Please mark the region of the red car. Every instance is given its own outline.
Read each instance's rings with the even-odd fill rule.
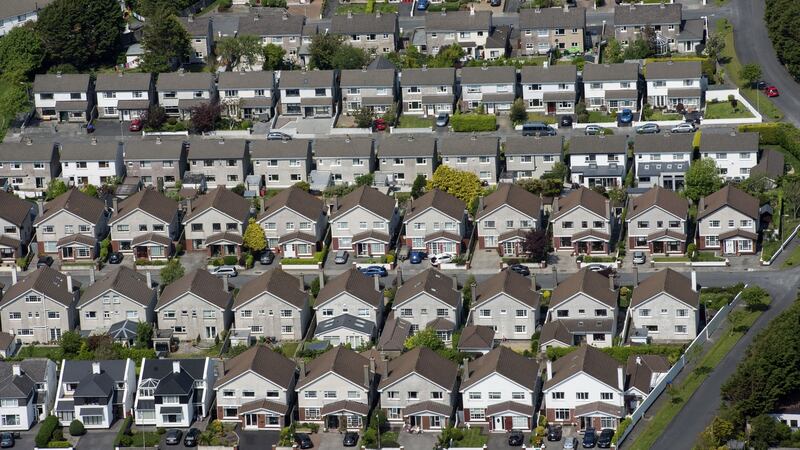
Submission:
[[[142,130],[142,123],[141,119],[133,119],[130,124],[129,127],[129,131],[134,132],[138,132]]]
[[[779,96],[779,92],[776,86],[769,86],[764,89],[764,93],[769,97],[777,97]]]
[[[376,131],[385,131],[387,127],[386,121],[383,118],[379,118],[374,120],[373,124]]]

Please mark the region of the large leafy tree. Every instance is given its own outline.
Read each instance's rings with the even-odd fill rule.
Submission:
[[[178,258],[171,259],[160,271],[161,283],[162,289],[173,282],[180,278],[184,276],[185,270]]]
[[[342,44],[337,50],[333,56],[332,60],[333,68],[341,70],[352,69],[359,69],[365,67],[369,62],[369,55],[364,50],[352,46],[348,44]]]
[[[216,54],[221,57],[224,64],[230,67],[235,67],[241,64],[249,68],[255,65],[259,57],[264,53],[258,36],[248,35],[241,35],[243,36],[228,37],[221,39],[216,45]]]
[[[343,44],[343,40],[340,36],[326,33],[314,35],[309,46],[310,62],[310,67],[322,70],[334,69],[333,61],[333,57]]]
[[[750,63],[751,64],[746,64],[740,68],[739,73],[739,77],[746,87],[751,87],[761,78],[762,74],[761,68],[758,64]]]
[[[191,109],[191,120],[192,128],[196,133],[201,133],[213,130],[220,118],[220,108],[218,104],[208,102],[210,103],[203,103]]]
[[[683,193],[685,197],[697,202],[701,197],[706,196],[716,191],[722,187],[722,181],[717,173],[717,168],[713,159],[707,158],[703,158],[692,163],[686,173],[685,180],[685,187]]]
[[[418,332],[406,339],[404,345],[406,349],[413,349],[419,347],[426,347],[436,351],[444,348],[444,344],[437,334],[435,330],[431,328],[427,328]]]
[[[188,59],[190,52],[190,40],[189,35],[172,13],[168,9],[160,8],[146,22],[143,32],[142,44],[145,51],[142,66],[145,71],[157,73],[168,72],[172,70],[176,63],[180,63]]]
[[[19,27],[15,27],[0,40],[0,70],[7,79],[14,80],[21,80],[26,79],[33,73],[40,68],[45,57],[45,50],[42,42],[38,34],[32,25],[26,25]]]
[[[435,57],[432,60],[430,65],[434,67],[454,67],[465,55],[464,49],[458,44],[453,44],[442,47]]]
[[[261,252],[267,247],[267,243],[264,231],[252,216],[249,220],[248,225],[243,236],[243,242],[245,247],[255,252]]]
[[[514,100],[511,107],[509,115],[512,122],[516,124],[525,122],[528,118],[525,102],[522,98],[519,98]]]
[[[797,31],[800,27],[800,3],[795,0],[767,0],[764,18],[769,35],[779,59],[796,79],[800,79],[800,44],[797,38]]]
[[[545,261],[547,257],[548,239],[545,231],[540,229],[538,230],[532,229],[525,233],[525,238],[522,244],[522,247],[525,253],[530,255],[530,259],[535,262],[541,261]]]
[[[436,170],[427,184],[427,190],[438,189],[451,194],[468,204],[481,195],[482,191],[480,179],[475,173],[454,169],[445,165],[440,165]]]
[[[117,0],[55,0],[39,12],[36,26],[45,48],[50,58],[57,63],[69,63],[79,68],[86,68],[112,59],[117,54],[124,25],[122,14]]]
[[[289,63],[285,59],[286,51],[280,46],[270,43],[263,47],[262,54],[264,62],[263,63],[262,70],[278,70],[291,68]]]

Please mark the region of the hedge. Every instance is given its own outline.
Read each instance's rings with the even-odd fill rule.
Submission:
[[[35,438],[35,443],[37,447],[43,448],[47,446],[51,439],[54,431],[60,426],[58,418],[55,416],[50,415],[43,421],[37,434]]]
[[[52,441],[47,444],[46,448],[72,448],[73,446],[70,442],[66,441]]]
[[[451,117],[451,126],[455,132],[469,132],[492,131],[496,131],[496,116],[487,114],[456,114]]]
[[[458,11],[461,6],[461,2],[444,2],[442,3],[434,4],[430,4],[428,8],[428,12],[441,12],[442,10],[447,11]]]
[[[124,420],[118,432],[114,443],[115,447],[123,446],[123,441],[131,427],[133,422],[133,416],[127,416]]]
[[[78,419],[74,419],[69,426],[69,431],[70,435],[75,436],[81,436],[85,434],[86,430],[84,424]]]

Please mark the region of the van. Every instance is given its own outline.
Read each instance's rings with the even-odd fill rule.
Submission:
[[[555,136],[557,133],[555,129],[548,125],[544,123],[540,122],[530,122],[532,123],[527,123],[522,126],[522,136]]]

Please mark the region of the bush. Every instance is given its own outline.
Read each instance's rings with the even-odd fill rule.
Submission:
[[[35,438],[35,442],[36,446],[41,448],[46,447],[49,442],[50,442],[54,432],[59,426],[59,422],[57,417],[50,415],[43,421],[37,434]]]
[[[252,254],[248,254],[245,258],[245,267],[248,269],[253,267],[254,263],[254,257]]]
[[[631,424],[631,418],[627,418],[620,422],[617,428],[615,433],[612,438],[612,444],[616,445],[618,439],[622,436],[625,431]]]
[[[451,117],[451,125],[454,131],[459,132],[469,132],[492,131],[496,131],[496,116],[492,115],[470,114],[456,114]]]
[[[80,420],[76,419],[70,423],[69,427],[69,431],[70,435],[75,436],[81,436],[86,433],[86,430],[83,423]]]
[[[236,265],[238,261],[237,257],[233,255],[228,255],[223,258],[224,265]]]
[[[71,448],[73,447],[71,443],[67,441],[52,441],[47,444],[47,448]]]

